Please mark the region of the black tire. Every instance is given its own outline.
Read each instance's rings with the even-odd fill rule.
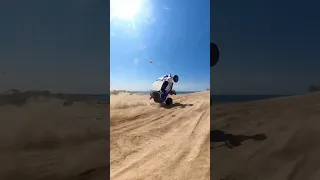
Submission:
[[[154,102],[159,103],[160,101],[160,93],[155,91],[153,91],[151,95],[152,99],[153,97]]]
[[[176,84],[179,80],[179,79],[178,75],[174,75],[173,79]]]
[[[168,105],[172,105],[173,101],[172,98],[167,98],[165,102],[167,106]]]

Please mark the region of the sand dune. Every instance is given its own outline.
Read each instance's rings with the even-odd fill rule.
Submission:
[[[109,128],[106,112],[106,105],[98,104],[89,104],[81,102],[77,102],[70,106],[63,106],[63,100],[52,98],[38,98],[35,100],[21,101],[21,96],[19,101],[17,98],[8,105],[3,100],[0,107],[0,130],[1,134],[0,139],[0,179],[7,180],[21,179],[28,180],[46,180],[53,179],[57,180],[88,179],[99,179],[103,180],[108,178],[109,168],[108,158]]]
[[[148,95],[130,95],[125,93],[117,95],[111,96],[110,101],[110,115],[111,119],[110,132],[110,164],[110,175],[112,180],[127,180],[150,179],[155,180],[159,179],[196,180],[206,180],[210,179],[210,143],[210,138],[209,134],[210,128],[210,109],[209,92],[198,93],[173,96],[174,105],[170,107],[162,107],[150,100]]]
[[[220,131],[212,131],[217,136],[211,138],[211,149],[211,178],[219,180],[292,180],[316,180],[320,179],[320,109],[320,93],[309,94],[309,95],[290,97],[242,103],[224,104],[214,105],[211,110],[211,129]],[[228,147],[223,143],[224,139],[228,142]],[[221,131],[227,133],[223,136]]]

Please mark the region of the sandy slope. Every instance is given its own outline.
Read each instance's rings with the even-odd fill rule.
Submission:
[[[94,180],[99,179],[103,180],[108,178],[109,166],[108,160],[109,126],[106,113],[106,105],[102,105],[81,103],[76,103],[71,106],[63,106],[63,101],[56,99],[41,99],[35,102],[30,102],[24,105],[17,107],[10,105],[4,105],[0,106],[0,179],[7,180],[21,179],[28,180],[37,180],[41,179],[45,180],[56,179],[54,180],[90,179]]]
[[[123,94],[111,96],[110,103],[110,115],[111,119],[110,132],[110,153],[111,161],[110,174],[112,180],[119,180],[150,179],[155,180],[159,179],[196,180],[209,179],[210,173],[210,143],[210,138],[209,134],[210,126],[210,109],[209,92],[173,96],[175,105],[169,108],[162,107],[150,100],[149,102],[147,95],[135,95]]]
[[[237,141],[241,143],[231,149],[223,146],[223,142],[211,142],[211,178],[218,180],[222,179],[225,180],[295,180],[320,180],[320,93],[302,96],[290,97],[244,103],[224,104],[214,106],[211,111],[211,129],[218,129],[234,135],[232,141]],[[249,135],[264,134],[268,138],[262,141],[256,141]]]

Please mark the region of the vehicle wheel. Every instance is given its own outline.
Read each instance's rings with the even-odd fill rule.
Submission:
[[[159,103],[160,100],[160,96],[159,92],[154,91],[154,93],[153,91],[151,97],[153,98],[154,102]]]
[[[176,84],[179,80],[179,79],[178,75],[174,75],[173,79]]]
[[[168,105],[172,105],[173,101],[172,98],[167,98],[165,102],[167,106]]]

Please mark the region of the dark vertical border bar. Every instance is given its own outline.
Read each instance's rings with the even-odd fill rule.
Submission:
[[[109,96],[109,101],[106,108],[106,120],[108,125],[108,129],[109,129],[107,142],[108,150],[108,159],[107,158],[108,164],[108,169],[107,167],[108,173],[108,177],[106,177],[106,179],[110,179],[110,140],[110,0],[103,0],[101,1],[105,2],[107,17],[109,19],[106,19],[107,28],[106,33],[108,34],[107,37],[108,39],[106,40],[108,45],[106,50],[107,54],[106,61],[107,72],[106,73],[108,78],[107,79],[106,86],[107,84],[107,93]]]
[[[108,133],[107,143],[106,144],[108,151],[106,152],[108,155],[107,163],[108,165],[106,170],[108,171],[107,176],[109,176],[104,178],[106,179],[110,179],[110,0],[101,0],[106,8],[105,14],[106,12],[107,16],[107,18],[105,22],[106,24],[106,29],[107,37],[106,41],[107,45],[106,50],[106,76],[109,78],[106,78],[107,80],[106,84],[107,88],[106,87],[107,91],[106,93],[109,95],[108,103],[106,109],[106,113],[105,117],[106,119],[109,132]]]
[[[1,90],[0,98],[1,118],[0,163],[0,179],[67,179],[71,180],[86,179],[110,179],[110,115],[109,103],[101,103],[93,102],[91,98],[103,95],[109,95],[110,57],[110,0],[56,0],[52,1],[30,0],[14,1],[1,1],[0,6],[0,20],[1,24],[0,37],[0,72]],[[91,74],[93,67],[98,67],[97,73]],[[95,106],[104,107],[97,110]],[[90,99],[90,103],[86,104],[88,98]]]

